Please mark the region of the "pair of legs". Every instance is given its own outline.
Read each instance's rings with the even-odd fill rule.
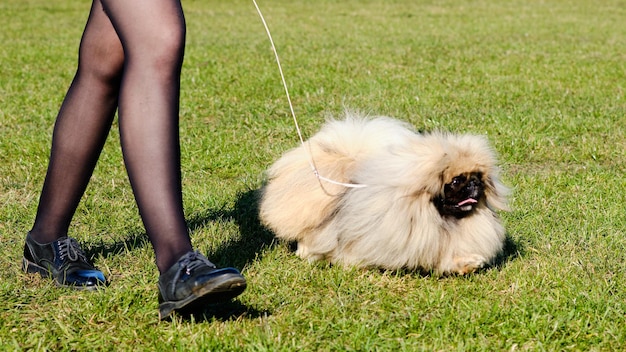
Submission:
[[[67,235],[69,225],[94,169],[112,124],[116,110],[118,110],[121,141],[125,164],[144,226],[155,251],[157,265],[161,274],[169,268],[184,254],[193,250],[184,217],[182,201],[179,136],[178,132],[180,75],[185,43],[185,22],[180,0],[94,0],[80,45],[78,69],[61,107],[54,129],[50,161],[31,235],[38,243],[48,243]]]

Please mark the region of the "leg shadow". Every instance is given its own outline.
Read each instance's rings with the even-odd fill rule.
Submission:
[[[197,322],[212,321],[219,321],[223,322],[230,321],[236,321],[244,319],[254,319],[271,314],[269,312],[257,309],[243,304],[236,300],[234,301],[206,305],[199,305],[188,307],[175,313],[174,316],[178,316],[184,321],[193,321]]]
[[[125,240],[113,243],[106,243],[102,242],[98,244],[92,245],[85,249],[85,255],[92,260],[98,256],[107,257],[113,255],[119,255],[124,253],[128,253],[135,249],[142,248],[150,245],[148,237],[145,233],[135,233],[129,235]]]

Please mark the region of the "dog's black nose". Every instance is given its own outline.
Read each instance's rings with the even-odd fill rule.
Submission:
[[[476,199],[478,199],[482,196],[483,188],[483,184],[481,179],[474,176],[472,176],[468,182],[466,188],[469,197]]]

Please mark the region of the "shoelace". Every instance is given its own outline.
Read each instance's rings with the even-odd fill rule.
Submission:
[[[176,273],[171,285],[172,293],[175,289],[175,287],[183,272],[187,275],[191,275],[192,271],[197,268],[205,265],[215,269],[216,266],[200,253],[198,251],[194,251],[188,253],[179,260],[179,269]]]
[[[67,238],[58,240],[58,245],[60,257],[63,261],[66,257],[70,262],[76,262],[82,259],[82,261],[87,262],[86,256],[75,239],[67,237]]]

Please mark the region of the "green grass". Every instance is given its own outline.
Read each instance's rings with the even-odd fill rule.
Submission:
[[[500,155],[505,181],[514,189],[511,212],[502,214],[511,242],[502,265],[472,276],[441,279],[404,272],[346,269],[301,260],[257,223],[254,210],[254,191],[261,185],[264,170],[283,153],[298,143],[269,43],[251,1],[185,1],[188,35],[181,104],[185,208],[195,246],[220,265],[233,265],[243,270],[250,287],[235,303],[214,307],[188,318],[159,323],[157,316],[157,273],[151,248],[145,237],[121,160],[118,131],[114,127],[93,178],[73,222],[72,231],[112,281],[105,291],[89,293],[58,289],[49,282],[20,272],[23,239],[32,224],[46,167],[53,120],[75,69],[77,47],[90,3],[83,1],[4,0],[0,2],[0,251],[0,343],[3,350],[397,350],[622,350],[626,348],[625,171],[626,8],[622,0],[374,1],[260,1],[280,53],[301,127],[308,137],[316,131],[326,116],[339,114],[346,108],[398,117],[426,130],[436,129],[486,134]]]

